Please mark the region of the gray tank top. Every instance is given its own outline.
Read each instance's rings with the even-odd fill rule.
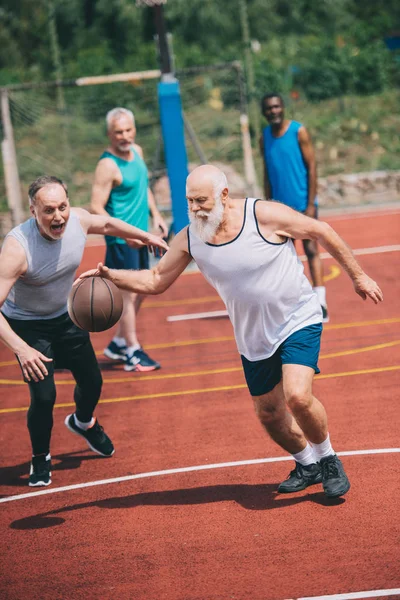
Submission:
[[[15,238],[21,245],[25,251],[28,267],[27,272],[16,281],[2,307],[2,312],[9,318],[25,320],[38,320],[56,318],[67,311],[67,299],[73,283],[76,271],[81,261],[86,241],[86,236],[81,226],[79,218],[72,210],[63,236],[60,240],[52,241],[45,239],[39,232],[34,217],[11,230],[7,235]]]

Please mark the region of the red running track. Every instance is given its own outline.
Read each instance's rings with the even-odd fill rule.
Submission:
[[[109,332],[92,336],[103,370],[104,388],[97,415],[116,445],[116,454],[110,459],[98,458],[64,428],[63,420],[72,409],[72,381],[68,372],[57,373],[58,391],[52,447],[54,483],[43,492],[27,487],[30,451],[25,421],[28,395],[11,352],[0,349],[1,488],[2,598],[9,600],[31,599],[212,600],[279,600],[308,597],[359,597],[400,598],[399,539],[399,473],[398,408],[400,363],[399,250],[358,256],[365,270],[380,283],[386,299],[379,307],[356,296],[348,279],[331,258],[325,261],[331,322],[324,329],[319,375],[315,380],[315,393],[326,405],[334,448],[341,453],[353,487],[343,500],[327,501],[318,485],[296,495],[277,496],[276,486],[292,467],[282,451],[267,438],[256,418],[246,389],[229,321],[225,318],[167,322],[166,316],[223,309],[222,303],[199,273],[183,275],[163,296],[146,299],[140,321],[140,336],[145,346],[162,364],[161,371],[144,375],[125,372],[102,357],[101,352],[109,338]],[[354,249],[400,245],[400,211],[327,218]],[[103,254],[103,247],[88,246],[81,269],[90,268]]]

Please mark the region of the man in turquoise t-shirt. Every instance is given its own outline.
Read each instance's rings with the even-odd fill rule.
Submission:
[[[266,199],[271,199],[281,202],[306,215],[318,219],[317,206],[317,178],[315,154],[310,137],[305,127],[300,123],[286,119],[284,113],[284,105],[282,97],[276,93],[270,93],[263,97],[261,103],[261,112],[270,124],[264,128],[260,141],[261,151],[264,164],[264,187]],[[326,292],[323,280],[323,270],[317,244],[311,240],[303,240],[304,251],[307,257],[314,290],[317,294],[322,309],[324,322],[329,321],[326,299]]]
[[[134,143],[136,132],[134,116],[132,112],[124,108],[115,108],[106,115],[107,131],[110,142],[109,146],[101,156],[96,169],[91,200],[91,211],[97,214],[108,214],[148,232],[149,213],[153,220],[153,229],[163,237],[167,237],[168,229],[156,206],[154,197],[149,187],[148,174],[141,147]],[[125,361],[124,370],[129,371],[150,371],[160,368],[160,364],[149,357],[138,341],[136,330],[136,318],[144,296],[123,291],[124,299],[124,309],[116,334],[104,352],[108,358]],[[105,263],[109,268],[139,270],[148,268],[149,263],[147,246],[131,248],[125,240],[116,237],[106,236],[107,249]]]

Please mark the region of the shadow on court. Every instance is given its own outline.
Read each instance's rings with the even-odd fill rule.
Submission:
[[[341,498],[329,500],[321,490],[302,496],[284,496],[276,492],[277,484],[265,484],[249,485],[240,484],[236,485],[219,485],[159,492],[140,493],[128,496],[116,497],[68,506],[13,521],[9,528],[20,530],[41,529],[56,526],[66,521],[59,515],[89,508],[89,509],[98,508],[110,510],[115,509],[129,510],[144,506],[188,506],[215,503],[234,502],[247,510],[261,511],[283,508],[305,502],[313,502],[323,506],[336,506],[342,504],[345,500]]]
[[[87,454],[88,450],[86,450],[76,452],[56,455],[52,455],[52,461],[54,470],[59,471],[68,470],[72,470],[80,468],[81,464],[86,461],[102,459],[101,455]],[[0,467],[0,481],[3,486],[19,486],[28,484],[28,477],[30,466],[30,461],[27,461],[18,465],[10,466]],[[9,495],[7,494],[0,494],[0,498]],[[28,487],[27,492],[33,488],[29,488]]]

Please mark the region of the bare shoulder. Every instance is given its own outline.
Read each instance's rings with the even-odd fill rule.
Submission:
[[[277,219],[282,218],[289,211],[289,213],[291,209],[281,203],[276,201],[272,199],[268,200],[258,199],[255,204],[255,212],[258,222],[262,224],[266,224]]]
[[[301,125],[301,126],[298,131],[298,138],[300,142],[307,142],[311,140],[310,135],[307,129],[304,125]]]
[[[23,274],[27,269],[28,265],[25,251],[19,241],[11,235],[6,237],[6,238],[1,249],[0,256],[0,273],[1,275],[10,277],[15,276],[16,278]]]
[[[141,146],[135,143],[133,145],[134,148],[141,158],[143,158],[144,157],[143,150]]]
[[[81,222],[85,222],[90,219],[91,215],[91,213],[87,210],[83,208],[79,207],[71,207],[71,213],[75,214],[80,220]]]
[[[115,161],[111,158],[106,156],[106,157],[100,159],[97,164],[96,169],[96,176],[102,175],[105,176],[114,175],[118,171],[118,167]]]
[[[185,252],[189,254],[188,231],[188,226],[186,226],[176,235],[170,245],[171,248],[174,247],[179,250]]]

